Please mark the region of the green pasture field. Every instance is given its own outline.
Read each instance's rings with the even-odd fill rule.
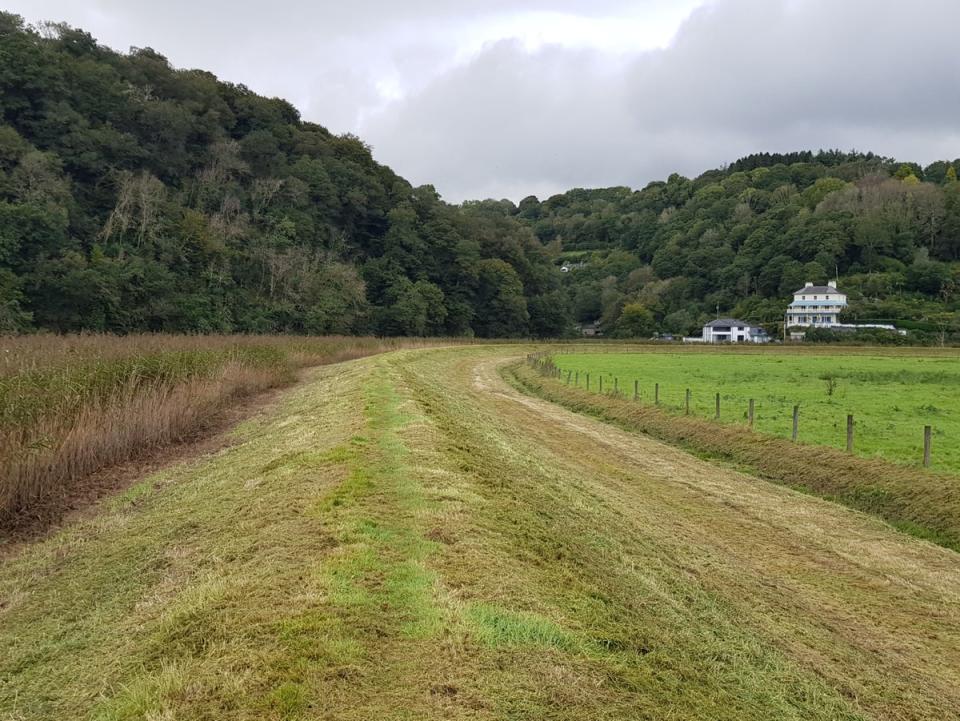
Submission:
[[[615,377],[620,391],[632,397],[635,379],[639,381],[640,402],[653,403],[656,383],[660,383],[660,404],[683,413],[686,388],[691,389],[691,415],[714,417],[716,392],[721,394],[721,422],[746,424],[749,399],[755,399],[755,431],[786,437],[791,436],[793,405],[800,406],[799,440],[806,443],[845,448],[847,413],[855,415],[855,451],[860,455],[915,465],[922,463],[923,426],[932,425],[932,468],[960,473],[960,354],[865,354],[862,350],[812,353],[772,349],[752,352],[718,351],[713,349],[674,351],[645,349],[639,352],[564,353],[552,356],[561,371],[580,372],[580,386],[584,388],[588,371],[592,390],[599,390],[599,379],[602,374],[605,393],[613,389]]]

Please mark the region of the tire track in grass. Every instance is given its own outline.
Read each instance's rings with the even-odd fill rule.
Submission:
[[[476,388],[489,396],[501,415],[516,416],[516,426],[530,429],[529,435],[586,475],[599,470],[605,497],[615,499],[645,524],[686,549],[687,569],[696,570],[698,580],[732,602],[742,623],[751,625],[800,664],[808,666],[864,709],[882,718],[953,718],[960,703],[957,668],[960,663],[960,571],[956,554],[904,536],[869,517],[702,460],[643,435],[628,432],[510,388],[496,372],[505,360],[493,358],[475,364],[471,370]]]
[[[359,651],[352,662],[333,670],[327,669],[321,683],[316,684],[312,711],[336,714],[337,718],[385,718],[396,713],[411,714],[426,712],[429,695],[422,693],[422,678],[418,679],[416,659],[430,649],[442,626],[442,614],[434,602],[435,575],[425,564],[435,544],[423,537],[415,518],[425,503],[417,478],[409,472],[409,451],[400,435],[413,419],[403,407],[393,379],[379,362],[364,387],[365,431],[337,450],[337,458],[347,469],[347,478],[314,509],[339,545],[338,552],[323,573],[321,582],[339,634]]]
[[[446,441],[445,453],[461,472],[465,505],[464,558],[442,553],[435,561],[446,579],[456,579],[468,608],[467,626],[472,636],[493,648],[505,674],[487,679],[497,690],[499,717],[508,718],[861,719],[858,709],[815,673],[789,657],[760,630],[741,623],[738,607],[691,572],[688,550],[678,541],[638,524],[604,486],[622,474],[590,464],[589,444],[566,428],[516,412],[517,402],[502,403],[485,388],[473,390],[469,381],[482,358],[436,354],[406,365],[403,376]],[[556,434],[557,446],[542,444],[542,434]]]

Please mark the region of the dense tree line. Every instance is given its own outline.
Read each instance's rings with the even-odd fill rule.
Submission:
[[[642,188],[577,189],[543,200],[444,203],[430,185],[416,188],[375,160],[361,140],[302,120],[294,106],[196,70],[178,70],[149,47],[117,54],[81,30],[55,24],[28,28],[18,16],[0,13],[0,332],[36,329],[366,333],[401,335],[559,336],[573,333],[576,323],[600,321],[606,333],[631,337],[690,332],[719,309],[776,329],[791,292],[808,280],[822,282],[838,273],[851,298],[850,319],[899,321],[919,333],[955,333],[960,299],[960,161],[934,163],[925,168],[868,153],[829,151],[752,155],[691,180],[676,174]]]
[[[163,56],[148,48],[118,54],[98,44],[88,33],[62,25],[26,27],[18,16],[0,13],[0,331],[47,329],[291,332],[509,336],[561,334],[567,322],[555,266],[529,227],[494,203],[444,204],[430,186],[416,188],[372,159],[370,149],[354,136],[335,136],[321,126],[304,121],[288,102],[263,97],[198,70],[175,70]]]
[[[593,190],[576,189],[544,201],[529,196],[518,204],[515,215],[528,224],[556,259],[570,268],[563,281],[575,319],[583,323],[600,319],[608,334],[632,336],[655,332],[690,333],[719,310],[776,329],[793,292],[807,281],[822,283],[837,276],[851,300],[848,320],[894,322],[919,334],[960,333],[960,184],[956,181],[960,161],[934,163],[925,168],[869,154],[822,151],[748,156],[723,169],[709,171],[692,180],[675,174],[636,192],[622,187]]]

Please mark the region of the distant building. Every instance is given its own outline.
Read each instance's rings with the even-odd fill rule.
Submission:
[[[826,286],[818,286],[810,282],[805,283],[804,288],[794,292],[794,299],[787,308],[785,319],[785,332],[791,340],[802,340],[808,328],[824,328],[839,332],[854,332],[860,329],[870,328],[894,331],[906,336],[906,331],[898,330],[892,324],[846,324],[840,322],[840,314],[847,305],[847,296],[838,290],[836,281],[829,281]]]
[[[589,323],[585,323],[580,326],[580,331],[583,336],[588,337],[599,337],[604,335],[601,326],[601,322],[597,320]]]
[[[847,304],[847,296],[838,290],[836,281],[829,281],[826,286],[819,286],[807,281],[804,287],[794,292],[794,299],[786,310],[785,328],[835,328],[841,326],[839,316]],[[799,339],[803,337],[803,331],[790,332],[792,338]]]
[[[753,326],[742,320],[731,318],[722,318],[710,322],[703,326],[700,342],[707,343],[764,343],[769,342],[769,336],[763,328]],[[690,339],[683,339],[688,342],[694,341]]]

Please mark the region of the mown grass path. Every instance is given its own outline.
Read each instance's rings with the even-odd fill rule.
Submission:
[[[898,533],[874,518],[706,462],[668,446],[520,394],[499,377],[499,364],[525,351],[514,347],[399,352],[319,369],[276,408],[236,429],[236,444],[210,457],[178,465],[146,479],[93,515],[3,561],[0,571],[0,719],[952,719],[960,708],[960,565],[957,554]]]

